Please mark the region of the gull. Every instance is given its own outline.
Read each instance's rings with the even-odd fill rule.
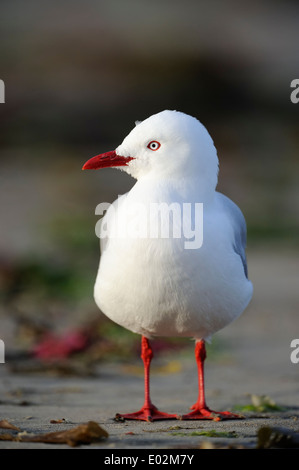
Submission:
[[[207,406],[205,398],[204,375],[204,362],[206,358],[206,344],[213,335],[241,315],[251,300],[253,288],[248,276],[246,256],[246,222],[240,209],[232,200],[216,190],[218,179],[218,157],[212,138],[198,119],[179,111],[165,110],[138,122],[116,149],[91,158],[84,164],[83,169],[98,169],[112,167],[124,171],[137,180],[132,189],[111,204],[102,219],[100,228],[101,254],[94,290],[95,301],[100,310],[111,320],[125,328],[141,335],[141,355],[144,365],[144,405],[137,412],[117,414],[115,418],[151,421],[165,419],[230,419],[242,417],[228,411],[214,411]],[[194,338],[198,381],[198,397],[190,412],[181,416],[160,411],[150,400],[150,366],[153,355],[151,344],[152,337],[171,337]]]

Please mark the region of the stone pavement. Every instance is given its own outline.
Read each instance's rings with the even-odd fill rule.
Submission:
[[[258,430],[264,426],[282,426],[291,432],[299,432],[299,364],[290,362],[291,340],[299,337],[298,306],[298,277],[296,260],[291,253],[279,253],[274,257],[261,252],[251,255],[251,274],[255,287],[255,298],[245,314],[217,335],[216,339],[221,345],[220,352],[206,360],[206,392],[208,405],[215,410],[231,409],[236,405],[248,404],[251,400],[250,395],[269,396],[281,409],[277,411],[263,411],[247,412],[245,420],[219,421],[186,421],[172,420],[149,423],[132,421],[116,422],[112,419],[116,412],[129,412],[138,410],[143,405],[143,384],[141,361],[131,365],[121,363],[99,364],[96,377],[58,377],[40,374],[13,374],[8,363],[0,365],[0,421],[5,419],[26,433],[44,433],[68,429],[91,420],[96,422],[109,433],[109,437],[100,442],[80,446],[79,448],[101,448],[109,452],[119,449],[194,449],[215,447],[256,449]],[[164,411],[181,414],[186,413],[197,397],[197,380],[192,341],[190,344],[190,352],[153,359],[151,389],[152,398],[157,407]],[[0,449],[71,448],[66,444],[51,444],[8,441],[0,441]],[[9,432],[17,434],[17,431],[0,429],[0,433]]]

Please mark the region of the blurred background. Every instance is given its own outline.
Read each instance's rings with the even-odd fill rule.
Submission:
[[[106,358],[131,357],[136,353],[140,338],[119,329],[100,314],[93,300],[93,286],[99,260],[99,241],[93,232],[97,219],[94,212],[97,203],[111,201],[132,187],[135,181],[123,173],[112,170],[97,172],[81,172],[82,164],[92,156],[115,148],[133,127],[134,123],[164,109],[176,109],[195,116],[206,126],[215,142],[220,161],[219,189],[233,199],[242,209],[248,224],[248,245],[249,273],[254,277],[256,297],[249,309],[267,323],[274,308],[293,315],[287,331],[294,331],[297,309],[298,272],[296,265],[299,249],[298,227],[299,191],[298,187],[299,107],[290,101],[290,83],[299,74],[299,3],[291,0],[281,2],[266,0],[236,1],[118,0],[57,1],[41,2],[34,0],[2,0],[0,7],[0,77],[5,83],[5,104],[0,104],[0,209],[1,213],[0,264],[1,307],[0,312],[0,338],[5,341],[7,358],[30,356],[61,360],[81,351],[85,366]],[[156,347],[162,349],[183,346],[177,342],[161,342]],[[281,285],[288,286],[283,295],[278,289]],[[282,266],[285,271],[276,273],[276,266]],[[16,371],[22,362],[15,361]]]

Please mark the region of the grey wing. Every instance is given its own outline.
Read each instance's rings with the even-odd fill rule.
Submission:
[[[218,192],[218,194],[221,200],[222,206],[230,220],[233,227],[234,233],[233,249],[241,258],[243,265],[245,274],[248,279],[248,271],[246,255],[247,229],[245,219],[241,211],[237,205],[230,199],[224,195]]]

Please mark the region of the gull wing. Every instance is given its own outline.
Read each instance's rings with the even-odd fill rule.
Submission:
[[[228,217],[233,228],[234,235],[233,246],[234,251],[240,256],[243,264],[245,274],[248,279],[248,271],[246,253],[247,231],[246,222],[244,217],[239,207],[230,199],[221,193],[217,193],[223,209]]]

